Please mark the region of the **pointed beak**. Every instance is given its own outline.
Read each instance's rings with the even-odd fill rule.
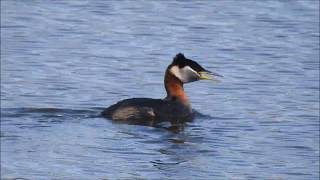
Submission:
[[[215,76],[216,77],[223,77],[223,76],[213,72],[205,70],[206,71],[201,71],[197,73],[201,76],[200,77],[199,76],[200,80],[213,80]]]

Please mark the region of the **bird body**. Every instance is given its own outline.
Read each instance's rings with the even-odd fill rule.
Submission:
[[[187,96],[185,93],[183,86],[186,83],[197,81],[203,79],[210,79],[209,74],[219,76],[221,76],[206,70],[194,61],[186,58],[183,54],[179,53],[174,57],[173,61],[167,68],[165,73],[164,84],[167,94],[167,96],[163,99],[139,98],[135,98],[123,100],[105,109],[101,114],[105,117],[113,120],[120,121],[140,121],[153,122],[170,121],[189,120],[193,118],[193,114],[192,109]]]

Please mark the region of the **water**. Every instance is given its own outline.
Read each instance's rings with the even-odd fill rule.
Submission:
[[[194,1],[190,2],[176,1],[125,1],[120,3],[115,1],[1,1],[1,178],[53,179],[241,179],[319,179],[319,1]],[[115,123],[97,116],[102,109],[122,99],[134,97],[164,98],[165,94],[163,86],[163,72],[177,52],[182,52],[188,57],[195,60],[208,69],[223,75],[222,83],[214,84],[207,81],[188,84],[185,88],[194,109],[200,113],[193,122],[188,122],[179,130]]]

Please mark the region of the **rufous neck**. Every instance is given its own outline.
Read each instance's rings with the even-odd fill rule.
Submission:
[[[179,100],[181,102],[186,105],[189,105],[188,97],[186,95],[184,91],[183,84],[177,77],[175,77],[168,69],[165,74],[165,78],[164,81],[165,87],[167,94],[166,100],[167,99],[171,100],[175,99]]]

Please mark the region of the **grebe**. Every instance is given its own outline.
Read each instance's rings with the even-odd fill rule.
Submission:
[[[213,78],[209,75],[216,76],[222,76],[215,73],[213,73],[205,69],[196,62],[190,59],[187,59],[183,54],[179,53],[174,58],[171,64],[167,68],[165,73],[164,82],[165,88],[168,95],[163,99],[139,98],[135,98],[123,100],[105,109],[101,114],[103,117],[108,118],[119,121],[151,121],[149,122],[174,121],[189,120],[193,118],[193,114],[191,106],[186,95],[184,91],[183,84],[192,82],[200,80],[207,80]]]

